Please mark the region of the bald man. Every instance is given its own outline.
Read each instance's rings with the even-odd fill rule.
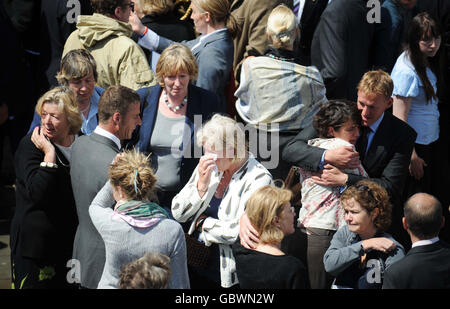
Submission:
[[[412,244],[412,248],[403,259],[389,267],[386,271],[383,283],[383,289],[450,289],[450,246],[439,239],[438,235],[445,223],[442,207],[439,201],[434,197],[428,194],[422,193],[417,193],[408,199],[404,208],[404,216],[402,219],[403,226],[410,236]]]

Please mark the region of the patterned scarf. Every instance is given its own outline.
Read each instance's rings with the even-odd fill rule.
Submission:
[[[117,206],[114,212],[114,216],[118,216],[129,224],[136,227],[141,228],[146,228],[151,226],[155,224],[164,218],[169,218],[169,217],[166,211],[156,203],[150,202],[137,201],[131,200]]]

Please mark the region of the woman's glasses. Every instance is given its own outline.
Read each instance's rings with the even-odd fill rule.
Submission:
[[[371,198],[374,199],[374,196],[372,191],[368,186],[364,185],[358,185],[354,187],[359,191],[367,191]]]

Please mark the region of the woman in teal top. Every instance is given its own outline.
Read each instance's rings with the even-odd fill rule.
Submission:
[[[439,49],[441,41],[441,32],[435,21],[426,13],[422,13],[414,17],[410,25],[408,36],[408,44],[406,49],[398,58],[391,75],[394,82],[393,114],[409,124],[418,134],[411,158],[410,169],[410,176],[407,181],[405,193],[406,198],[417,192],[424,192],[431,193],[433,174],[432,163],[437,161],[436,142],[439,137],[439,113],[437,103],[436,89],[437,80],[436,76],[431,69],[429,63],[429,58],[434,57]]]

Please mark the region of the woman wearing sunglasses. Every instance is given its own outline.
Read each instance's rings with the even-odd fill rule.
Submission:
[[[345,220],[347,224],[339,229],[334,236],[323,260],[326,271],[335,277],[332,288],[339,289],[378,289],[382,287],[383,273],[388,267],[404,257],[404,247],[385,232],[390,225],[391,217],[391,205],[386,190],[376,183],[366,180],[362,180],[347,189],[341,196],[340,200],[345,212]]]

